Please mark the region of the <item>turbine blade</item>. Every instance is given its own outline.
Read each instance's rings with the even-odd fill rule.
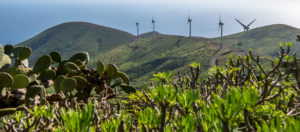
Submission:
[[[247,27],[248,27],[256,21],[256,20],[255,18],[252,22],[247,25]]]
[[[245,28],[246,27],[248,27],[242,23],[237,19],[235,17],[235,19],[239,24]]]

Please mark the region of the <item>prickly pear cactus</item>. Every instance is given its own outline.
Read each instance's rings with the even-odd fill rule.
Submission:
[[[109,99],[116,96],[116,88],[120,88],[127,93],[132,93],[136,91],[133,87],[129,86],[129,77],[124,73],[118,70],[117,66],[113,64],[108,64],[106,67],[103,62],[99,61],[98,60],[96,69],[88,69],[87,65],[89,61],[89,54],[86,52],[80,52],[75,54],[71,57],[69,59],[63,60],[59,52],[54,51],[47,55],[43,55],[37,60],[32,68],[29,67],[28,57],[30,56],[31,52],[30,48],[19,46],[6,45],[3,49],[0,45],[0,93],[4,87],[8,92],[10,96],[4,98],[0,96],[0,102],[7,102],[7,107],[3,107],[8,109],[11,103],[16,102],[15,97],[19,97],[14,94],[19,90],[25,90],[22,95],[25,96],[25,101],[20,99],[17,106],[25,103],[27,106],[32,107],[33,105],[50,103],[57,102],[68,102],[74,99],[71,98],[77,97],[77,101],[87,101],[94,96],[91,91],[95,91],[98,95],[96,97],[101,98]],[[13,113],[15,108],[4,110],[6,111],[1,113],[2,115]],[[47,94],[46,92],[48,87],[54,87],[55,93]],[[12,100],[10,103],[5,100]],[[12,61],[14,64],[10,65]]]
[[[44,55],[40,57],[36,62],[33,68],[33,70],[35,73],[39,73],[43,71],[44,71],[50,67],[52,61],[50,56],[48,55]]]

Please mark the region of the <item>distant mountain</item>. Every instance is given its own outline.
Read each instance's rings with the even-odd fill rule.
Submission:
[[[70,22],[61,24],[60,24],[49,29],[26,41],[19,44],[20,45],[31,47],[33,51],[30,60],[35,61],[40,55],[47,54],[52,51],[59,51],[64,57],[68,57],[74,53],[80,51],[85,51],[89,52],[90,56],[93,57],[99,54],[99,53],[107,51],[113,49],[118,46],[132,41],[135,39],[135,36],[129,33],[119,30],[111,28],[90,23],[82,22]]]
[[[176,71],[186,70],[188,65],[194,61],[199,62],[203,71],[207,70],[211,65],[218,64],[224,64],[230,53],[236,56],[246,54],[246,43],[251,48],[254,53],[267,57],[276,55],[279,50],[279,42],[293,42],[292,52],[296,53],[300,53],[300,44],[296,42],[296,35],[300,35],[300,30],[291,26],[280,24],[265,26],[249,30],[249,32],[243,32],[226,36],[224,38],[222,49],[220,49],[219,38],[212,38],[194,37],[190,38],[182,36],[169,35],[161,34],[157,32],[150,32],[142,34],[137,38],[133,35],[129,33],[115,29],[110,28],[89,23],[77,22],[71,22],[58,25],[45,31],[38,35],[20,44],[33,48],[32,58],[33,62],[39,55],[47,54],[51,51],[56,50],[62,53],[65,58],[76,52],[81,51],[89,51],[91,58],[89,66],[94,66],[99,59],[107,63],[116,63],[120,70],[125,71],[131,78],[134,82],[144,82],[150,78],[155,72],[169,71],[178,72]],[[208,73],[203,72],[203,76]]]

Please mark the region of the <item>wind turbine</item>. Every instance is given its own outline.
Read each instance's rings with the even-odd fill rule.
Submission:
[[[237,19],[235,17],[235,19],[244,29],[244,33],[246,30],[248,34],[248,30],[251,28],[249,26],[255,22],[257,20],[255,19],[247,25],[246,25],[242,23]]]
[[[137,34],[137,39],[139,36],[139,22],[136,22]]]
[[[190,17],[190,12],[188,18],[189,30],[189,37],[191,37],[191,25],[192,19]]]
[[[155,21],[152,16],[152,22],[151,20],[153,28],[153,33],[155,30]]]
[[[222,48],[223,34],[223,26],[225,24],[221,21],[221,17],[220,15],[219,21],[218,25],[219,24],[218,32],[219,30],[220,32],[220,50]],[[220,31],[220,30],[221,30],[222,31]]]

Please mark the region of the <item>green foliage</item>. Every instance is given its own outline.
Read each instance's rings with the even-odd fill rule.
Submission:
[[[75,89],[77,85],[77,81],[73,78],[67,78],[63,79],[60,83],[60,87],[62,91],[66,94],[69,92],[70,93]]]
[[[0,88],[9,87],[13,84],[13,77],[9,74],[4,72],[0,72]]]
[[[33,68],[33,70],[35,73],[39,73],[46,70],[47,69],[48,69],[51,64],[52,61],[50,56],[48,55],[44,55],[40,57],[35,64]]]
[[[11,85],[12,89],[25,88],[29,85],[29,81],[28,77],[22,74],[18,74],[18,75],[13,76],[13,81],[14,79],[12,86]]]
[[[56,51],[54,51],[50,52],[49,56],[50,55],[52,60],[54,61],[52,62],[60,63],[62,59],[60,53]]]
[[[93,106],[90,102],[87,106],[86,104],[81,110],[81,108],[77,108],[78,111],[73,111],[75,110],[69,109],[70,110],[63,109],[59,112],[61,112],[61,117],[63,121],[64,126],[65,126],[64,130],[68,132],[89,132],[91,129],[90,123],[92,119],[93,113]],[[59,120],[58,118],[57,120]]]

